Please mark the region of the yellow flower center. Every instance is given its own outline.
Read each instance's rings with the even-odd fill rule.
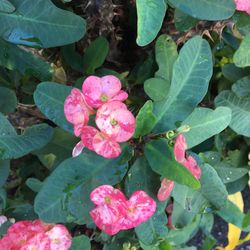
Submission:
[[[105,198],[105,202],[107,205],[111,204],[112,199],[111,198],[110,196],[106,196]]]

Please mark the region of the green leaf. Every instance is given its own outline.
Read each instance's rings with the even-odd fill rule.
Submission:
[[[107,57],[109,50],[109,44],[106,38],[102,37],[99,37],[93,41],[85,51],[83,58],[83,72],[88,75],[93,74],[94,74],[95,70],[101,66],[104,62],[106,57]]]
[[[239,179],[245,175],[249,172],[248,169],[244,168],[229,167],[223,166],[221,163],[219,166],[215,167],[214,168],[220,177],[223,182],[224,183],[228,183],[233,182]]]
[[[74,136],[63,130],[59,128],[55,128],[53,137],[49,143],[45,147],[40,150],[33,152],[33,154],[37,155],[40,160],[47,168],[51,169],[55,167],[63,161],[68,158],[72,156],[72,151],[74,147],[79,140]]]
[[[246,77],[244,77],[240,79],[236,82],[234,83],[232,87],[232,91],[240,98],[250,98],[250,77],[248,76]]]
[[[195,18],[203,20],[221,20],[230,18],[233,15],[235,11],[235,4],[233,0],[220,0],[218,3],[218,0],[187,0],[189,1],[183,0],[168,0],[168,2],[185,13]]]
[[[240,210],[235,204],[228,200],[227,199],[226,205],[218,211],[216,213],[227,222],[235,225],[240,228],[242,228],[242,223],[245,215]],[[249,225],[248,224],[248,229],[250,229]],[[245,229],[247,229],[246,227]]]
[[[246,35],[241,43],[239,48],[238,49],[235,53],[233,59],[234,62],[237,67],[239,67],[243,68],[249,66],[250,66],[250,34]]]
[[[191,238],[198,229],[201,217],[200,215],[197,215],[194,220],[190,224],[183,228],[175,230],[170,230],[167,236],[167,241],[172,245],[178,245],[186,243],[187,241],[191,239]]]
[[[167,140],[161,139],[156,141],[152,141],[146,144],[145,149],[145,154],[148,161],[152,169],[157,173],[169,179],[177,182],[180,184],[186,185],[197,190],[200,186],[199,181],[197,181],[195,177],[183,166],[176,161],[174,156],[173,151],[169,146]]]
[[[174,18],[174,22],[176,29],[182,32],[186,32],[187,31],[193,27],[197,24],[198,20],[184,13],[178,9],[175,9]]]
[[[145,157],[139,157],[134,163],[131,167],[127,175],[125,182],[125,188],[127,196],[130,197],[135,191],[140,190],[144,190],[149,195],[153,198],[156,199],[156,194],[160,186],[160,177],[154,172],[153,172],[148,163]]]
[[[39,180],[35,178],[29,178],[26,180],[26,184],[32,191],[37,192],[39,192],[43,185],[43,184],[44,183]]]
[[[223,207],[226,205],[227,199],[228,194],[225,186],[215,170],[208,164],[203,164],[201,167],[202,173],[200,181],[201,183],[201,192],[206,199],[218,209]]]
[[[222,68],[222,72],[225,77],[231,82],[234,82],[246,76],[250,75],[250,67],[242,68],[236,67],[235,64],[225,64]]]
[[[15,8],[12,3],[7,0],[1,0],[0,5],[0,12],[11,13],[16,10],[15,9]]]
[[[52,77],[53,70],[51,66],[40,58],[36,56],[35,56],[31,53],[27,52],[13,44],[4,41],[4,40],[0,39],[0,47],[2,48],[0,51],[0,65],[10,70],[16,70],[22,74],[24,74],[28,73],[32,75],[41,80],[50,80]],[[1,12],[0,15],[1,17]]]
[[[2,187],[5,183],[8,177],[10,169],[10,161],[6,160],[0,160],[0,187]]]
[[[204,97],[207,91],[209,81],[212,75],[212,57],[210,48],[208,42],[200,37],[196,36],[188,41],[181,50],[179,56],[174,65],[173,71],[173,75],[168,97],[164,100],[155,104],[155,113],[159,122],[156,127],[157,132],[165,131],[166,129],[175,127],[175,122],[184,120]]]
[[[144,46],[148,44],[154,40],[162,25],[163,20],[167,9],[167,4],[166,6],[165,0],[136,0],[137,14],[138,19],[137,24],[137,37],[136,41],[139,46]]]
[[[184,134],[187,144],[188,148],[191,148],[201,143],[214,135],[218,134],[222,131],[230,124],[231,118],[231,110],[226,107],[220,107],[214,110],[206,108],[196,108],[187,119],[183,121],[182,125],[188,125],[191,129],[186,133]]]
[[[165,80],[161,78],[148,78],[144,83],[144,90],[149,97],[154,101],[160,101],[166,98],[168,94],[170,86],[170,81],[169,83]]]
[[[156,123],[156,118],[153,113],[153,104],[150,100],[146,102],[140,110],[137,116],[136,117],[136,129],[134,135],[135,138],[145,135],[151,132],[154,127]]]
[[[81,236],[77,236],[73,238],[72,242],[72,246],[71,246],[70,250],[91,250],[91,247],[90,240],[87,236],[83,235],[79,235]]]
[[[155,47],[155,53],[156,61],[158,65],[159,68],[157,72],[155,73],[155,77],[163,78],[164,79],[170,84],[172,77],[173,65],[177,58],[178,57],[177,46],[174,40],[169,36],[165,34],[163,34],[157,39]]]
[[[14,91],[13,91],[9,89],[4,87],[0,87],[0,112],[5,113],[3,114],[14,112],[17,104],[17,99]]]
[[[153,216],[150,219],[136,227],[135,230],[137,236],[140,241],[141,242],[146,245],[151,245],[157,243],[158,239],[161,238],[166,238],[167,234],[168,231],[166,226],[167,222],[167,217],[165,211],[166,204],[158,202],[157,206],[157,210]]]
[[[76,158],[70,158],[61,163],[44,182],[43,186],[36,197],[35,202],[35,210],[41,219],[47,222],[69,222],[84,221],[84,223],[90,222],[89,210],[94,206],[89,199],[89,195],[92,190],[98,186],[105,184],[114,185],[121,181],[127,170],[128,166],[122,154],[119,158],[111,159],[104,159],[103,157],[99,156],[92,152],[85,152]]]
[[[239,11],[235,13],[233,17],[233,20],[237,29],[244,35],[248,35],[246,34],[250,33],[250,15],[249,17],[248,13],[241,11]]]
[[[18,135],[12,126],[4,116],[0,113],[0,159],[15,159],[25,155],[33,151],[41,148],[49,142],[52,137],[53,133],[53,129],[46,124],[35,125],[31,127],[26,129],[22,135]]]
[[[249,209],[246,215],[245,215],[243,219],[242,226],[244,228],[248,227],[250,224],[250,211]]]
[[[29,0],[12,0],[11,2],[17,9],[11,14],[0,12],[0,23],[4,24],[4,29],[1,29],[0,34],[4,39],[12,43],[46,48],[59,46],[75,42],[81,39],[85,33],[86,27],[84,19],[70,12],[58,8],[49,0],[35,0],[37,1]]]
[[[66,98],[70,93],[72,89],[71,87],[60,84],[59,84],[52,82],[43,82],[38,85],[36,90],[34,93],[34,99],[35,103],[40,110],[46,117],[65,130],[69,132],[73,133],[73,129],[71,124],[66,120],[64,113],[64,102]]]
[[[226,90],[227,91],[223,91],[215,98],[215,102],[216,106],[224,106],[229,107],[232,111],[232,117],[230,125],[229,125],[231,129],[232,129],[239,134],[244,135],[249,137],[250,135],[250,125],[249,127],[250,121],[250,100],[238,98],[232,91]]]

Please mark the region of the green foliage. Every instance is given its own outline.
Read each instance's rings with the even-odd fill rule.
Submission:
[[[239,98],[231,91],[227,90],[226,91],[222,91],[216,98],[215,100],[216,106],[222,106],[229,107],[232,111],[232,118],[231,122],[229,126],[236,132],[239,134],[245,135],[246,136],[250,136],[250,129],[248,125],[250,121],[250,114],[249,110],[250,104],[250,100],[247,100]]]
[[[3,12],[7,13],[11,13],[16,10],[15,9],[15,8],[12,3],[7,0],[2,0],[0,3],[0,11]]]
[[[235,9],[235,5],[233,0],[222,0],[219,2],[216,0],[191,0],[187,1],[183,0],[168,0],[168,2],[185,13],[195,18],[209,20],[218,20],[227,19],[231,17],[234,13]]]
[[[158,123],[156,129],[158,132],[175,127],[175,122],[184,120],[193,110],[203,98],[207,91],[208,87],[208,83],[212,74],[212,62],[211,53],[209,45],[205,40],[198,36],[189,40],[180,51],[179,56],[174,65],[173,71],[173,75],[168,97],[155,105],[155,114],[157,115]]]
[[[34,99],[35,103],[44,115],[58,125],[67,131],[72,132],[72,127],[67,121],[64,114],[64,102],[67,96],[69,95],[72,88],[70,87],[59,84],[52,82],[43,82],[38,85],[38,86],[35,92],[34,93]]]
[[[15,130],[6,118],[0,113],[0,158],[4,160],[7,159],[15,159],[25,155],[33,151],[41,148],[49,142],[53,134],[53,129],[45,124],[35,125],[27,129],[20,135],[17,134]]]
[[[250,55],[249,51],[250,45],[249,47],[250,39],[250,34],[248,34],[243,40],[239,48],[235,53],[233,59],[236,66],[241,67],[245,67],[250,66]]]
[[[184,135],[187,143],[189,149],[201,143],[211,137],[219,133],[225,129],[229,124],[231,120],[231,109],[224,107],[220,107],[213,111],[212,109],[202,108],[196,108],[191,114],[188,118],[183,121],[182,125],[187,125],[191,129]]]
[[[49,0],[38,0],[34,2],[33,0],[25,0],[21,1],[17,0],[12,0],[11,2],[16,9],[15,12],[8,14],[0,11],[0,23],[5,23],[5,29],[0,30],[0,36],[12,43],[45,48],[59,46],[72,43],[82,38],[85,32],[85,21],[80,17],[72,13],[58,8]]]
[[[167,4],[166,6],[165,0],[137,0],[136,3],[138,20],[137,33],[137,44],[140,46],[144,46],[148,44],[153,41],[160,29],[167,9]]]
[[[0,112],[5,113],[3,114],[14,112],[15,109],[17,104],[17,99],[14,91],[13,91],[9,89],[4,87],[0,87]]]
[[[73,238],[72,245],[70,249],[71,250],[83,250],[81,249],[91,250],[91,248],[90,241],[88,237],[84,235],[80,235],[82,236],[77,236]]]

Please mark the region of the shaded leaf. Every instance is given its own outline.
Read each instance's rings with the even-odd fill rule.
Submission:
[[[3,114],[14,112],[17,104],[17,99],[14,91],[13,91],[9,89],[4,87],[0,87],[0,112],[5,113]]]
[[[241,43],[239,48],[238,49],[235,53],[233,59],[234,62],[237,67],[245,67],[250,66],[250,34],[246,35]]]

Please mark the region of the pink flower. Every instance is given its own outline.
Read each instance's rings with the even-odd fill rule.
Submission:
[[[89,150],[95,151],[98,154],[106,158],[114,158],[118,156],[122,151],[122,150],[119,144],[111,139],[103,133],[102,133],[93,127],[89,126],[86,126],[82,128],[81,142],[77,143],[72,152],[73,157],[75,157],[79,155],[86,146]]]
[[[66,228],[62,225],[46,224],[39,220],[33,221],[20,221],[12,225],[8,228],[7,233],[0,241],[0,249],[17,250],[59,250],[57,249],[64,250],[68,250],[71,245],[71,237],[68,232]],[[60,245],[60,248],[56,248],[57,245],[54,240],[55,238],[51,237],[55,229],[53,229],[58,227],[62,229],[61,234],[57,234],[56,242],[65,243]]]
[[[116,77],[111,75],[110,75],[105,76],[100,78],[95,76],[90,76],[83,81],[82,91],[85,97],[85,99],[89,106],[96,108],[98,108],[105,103],[115,100],[121,101],[121,102],[127,99],[128,95],[126,92],[121,90],[121,84],[120,80]]]
[[[47,235],[50,242],[50,249],[53,250],[68,250],[71,246],[71,240],[72,240],[71,236],[65,226],[59,224],[57,225],[56,225],[50,230],[46,232],[46,236]]]
[[[174,153],[176,161],[177,161],[187,168],[194,176],[196,179],[200,179],[201,173],[201,171],[195,159],[191,156],[186,156],[186,152],[187,146],[184,135],[183,134],[179,134],[176,139],[174,147]]]
[[[236,9],[240,11],[244,11],[248,13],[249,15],[250,13],[250,1],[248,0],[235,0],[236,8]]]
[[[115,141],[120,142],[124,142],[130,139],[133,135],[135,130],[136,122],[135,118],[131,112],[126,108],[126,105],[118,101],[114,101],[103,105],[97,110],[96,119],[96,124],[100,130],[108,136]]]
[[[131,197],[128,201],[122,192],[108,185],[104,185],[97,188],[90,193],[90,198],[96,206],[96,207],[89,212],[91,216],[97,226],[106,233],[110,235],[113,235],[117,233],[121,230],[125,230],[130,229],[137,226],[141,223],[149,219],[154,213],[156,209],[156,205],[155,201],[151,198],[143,191],[136,191]]]
[[[164,201],[168,199],[174,187],[174,181],[168,180],[167,178],[163,178],[161,182],[161,186],[159,190],[158,189],[157,197],[159,201]]]
[[[79,90],[75,88],[71,90],[71,94],[66,98],[64,105],[64,110],[65,116],[68,121],[74,125],[74,132],[77,137],[81,134],[81,130],[83,126],[87,125],[87,124],[89,120],[89,115],[92,114],[93,110],[86,104],[84,97],[80,90]]]

